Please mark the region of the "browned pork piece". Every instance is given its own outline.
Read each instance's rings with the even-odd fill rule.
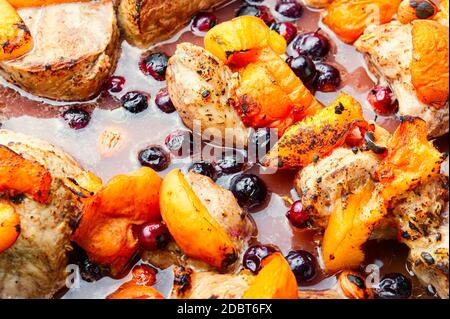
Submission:
[[[229,274],[221,274],[214,272],[194,272],[191,268],[183,267],[176,267],[174,270],[174,285],[171,298],[188,299],[208,299],[212,298],[217,299],[237,299],[242,297],[246,290],[248,290],[253,279],[251,275],[243,274],[239,275]]]
[[[358,190],[366,185],[368,181],[373,181],[375,177],[374,175],[379,163],[379,158],[373,152],[367,151],[363,152],[359,151],[355,154],[350,148],[338,148],[328,156],[322,159],[316,164],[312,164],[299,171],[295,180],[295,187],[297,191],[302,197],[303,207],[308,210],[310,218],[315,226],[325,228],[335,200],[340,194]]]
[[[207,130],[215,136],[225,139],[227,135],[235,140],[236,144],[243,146],[247,142],[248,131],[238,114],[230,104],[230,100],[234,97],[238,82],[238,76],[232,73],[230,69],[215,57],[203,48],[187,43],[178,44],[175,54],[170,58],[167,70],[167,78],[168,88],[171,98],[183,121],[189,128],[193,129],[195,125],[201,124],[201,131]],[[203,138],[209,139],[208,133]]]
[[[165,40],[185,26],[189,21],[197,12],[208,9],[225,1],[223,0],[175,0],[171,1],[161,0],[120,0],[118,11],[118,19],[119,25],[127,41],[131,44],[140,47],[147,47],[151,44],[160,41]]]
[[[62,151],[47,143],[21,134],[5,130],[0,130],[0,145],[6,153],[12,154],[19,159],[25,159],[42,166],[51,176],[48,198],[38,199],[28,195],[18,194],[0,193],[0,203],[10,205],[20,217],[20,233],[14,244],[0,254],[0,298],[50,298],[59,290],[64,287],[67,274],[66,269],[68,261],[68,255],[72,248],[69,238],[77,217],[81,213],[80,200],[77,194],[81,190],[73,181],[81,185],[88,185],[92,179],[91,175],[80,167],[75,160]],[[4,165],[1,169],[4,174],[6,168]],[[0,159],[5,165],[5,157]],[[17,183],[24,183],[23,178]]]
[[[35,42],[34,50],[26,55],[14,60],[0,62],[0,73],[6,80],[35,95],[56,100],[71,101],[86,100],[98,95],[105,81],[114,70],[118,54],[119,36],[116,21],[116,14],[111,0],[103,0],[92,2],[79,2],[39,7],[19,9],[19,13],[30,30]]]
[[[446,210],[444,205],[448,204],[448,176],[441,175],[426,183],[421,184],[412,191],[406,193],[392,204],[394,217],[398,220],[401,233],[402,242],[406,243],[411,249],[409,259],[413,271],[422,283],[426,286],[432,285],[441,298],[449,298],[449,235],[448,206]]]
[[[416,185],[412,185],[404,191],[399,192],[388,204],[388,213],[372,233],[372,238],[392,238],[392,234],[386,226],[393,226],[399,230],[400,238],[410,249],[409,260],[411,268],[420,281],[426,286],[431,284],[441,298],[448,298],[449,245],[448,240],[448,177],[441,174],[435,174],[426,177]],[[336,203],[342,193],[349,194],[357,193],[367,184],[378,183],[380,166],[385,157],[379,157],[369,152],[359,152],[355,154],[349,149],[339,148],[328,156],[302,169],[297,175],[295,182],[295,187],[308,211],[315,226],[325,228]],[[419,161],[412,152],[408,152],[409,159],[415,163]],[[426,127],[423,123],[423,138],[426,139]],[[403,174],[408,175],[406,167]],[[416,143],[407,138],[410,143]],[[413,152],[420,152],[419,148]],[[416,170],[421,170],[420,165]],[[410,163],[407,161],[399,163]],[[392,144],[391,140],[388,145]]]
[[[449,128],[448,87],[448,28],[444,27],[433,21],[423,20],[418,20],[410,24],[405,24],[395,21],[379,26],[370,26],[365,32],[354,44],[359,51],[366,54],[370,69],[376,74],[389,83],[399,102],[399,115],[405,115],[418,116],[427,122],[429,137],[435,137],[445,134]],[[427,53],[422,53],[426,48],[420,47],[419,43],[427,43],[432,49]],[[416,30],[415,35],[416,43],[413,38],[413,29]],[[417,48],[413,48],[414,41],[417,45]],[[413,58],[416,64],[412,64]]]

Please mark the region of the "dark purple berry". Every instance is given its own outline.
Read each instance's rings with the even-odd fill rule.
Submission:
[[[301,5],[297,1],[293,0],[280,0],[275,7],[275,11],[282,15],[283,16],[290,19],[298,19],[301,17],[303,9]]]
[[[155,103],[159,109],[165,113],[172,113],[176,110],[172,102],[167,88],[162,88],[158,93],[155,99]]]
[[[240,156],[236,154],[237,155],[224,155],[221,159],[217,161],[217,164],[220,169],[221,172],[225,174],[233,174],[238,172],[242,170],[244,166],[244,160],[243,156]]]
[[[121,98],[122,105],[126,110],[132,113],[139,113],[143,111],[148,108],[148,98],[146,94],[136,91],[132,91],[127,93]]]
[[[243,268],[250,270],[253,274],[257,274],[261,270],[262,266],[261,264],[263,259],[268,256],[278,251],[275,247],[268,245],[253,245],[248,248],[244,254],[243,259]]]
[[[340,85],[341,81],[340,73],[338,69],[328,64],[324,63],[316,63],[316,68],[317,74],[314,82],[314,86],[316,90],[324,92],[335,92]]]
[[[261,19],[269,26],[275,21],[270,12],[266,7],[262,6],[242,5],[239,9],[236,14],[236,16],[253,16],[257,17]]]
[[[266,128],[259,128],[252,132],[249,139],[248,151],[249,157],[258,160],[264,157],[270,149],[276,143],[278,139],[278,135],[276,129]]]
[[[193,20],[191,28],[194,33],[200,34],[204,33],[208,31],[216,25],[218,21],[216,16],[214,14],[206,12],[204,12],[196,15]]]
[[[185,157],[193,154],[193,135],[190,131],[184,130],[178,130],[173,132],[166,137],[165,142],[166,147],[170,150],[173,155],[180,157]]]
[[[265,203],[268,193],[267,188],[263,180],[261,180],[258,176],[251,174],[242,174],[234,177],[231,181],[231,190],[238,202],[240,206],[249,209],[253,209],[258,207]]]
[[[203,175],[208,177],[214,180],[216,178],[217,174],[216,170],[213,165],[213,164],[207,161],[199,161],[195,162],[190,166],[188,170],[191,172]]]
[[[297,35],[288,46],[286,53],[290,56],[295,57],[300,54],[309,56],[314,60],[318,60],[326,56],[330,52],[330,47],[329,40],[324,36],[318,32],[308,32]]]
[[[316,273],[316,263],[317,265],[316,259],[312,254],[306,251],[302,250],[296,250],[288,253],[286,259],[289,264],[291,269],[295,276],[298,284],[304,283],[313,279]]]
[[[69,126],[71,128],[76,130],[84,128],[89,124],[91,116],[88,112],[78,108],[71,108],[69,109],[63,113],[63,117],[66,122]]]
[[[297,27],[293,24],[289,22],[279,22],[272,24],[271,29],[275,31],[285,38],[287,43],[290,43],[295,37],[297,33]]]
[[[375,289],[375,293],[378,298],[383,299],[408,299],[411,295],[412,289],[412,285],[410,280],[405,276],[399,273],[389,273],[384,276],[379,283],[379,287]]]
[[[169,57],[164,53],[151,53],[142,59],[139,65],[141,71],[146,75],[150,75],[156,80],[160,81],[164,81]]]
[[[95,282],[108,275],[108,271],[90,260],[87,255],[85,251],[75,244],[74,243],[74,248],[71,257],[76,265],[78,265],[80,273],[82,279],[88,282]]]
[[[316,68],[314,63],[308,56],[304,55],[300,55],[296,57],[289,57],[286,61],[291,68],[294,72],[305,84],[311,82],[315,78],[316,74]]]
[[[107,82],[107,90],[114,93],[118,93],[121,92],[126,81],[124,77],[120,76],[113,76],[109,78]]]
[[[152,145],[140,151],[138,155],[138,159],[141,165],[152,168],[156,171],[162,171],[168,167],[170,163],[170,155],[161,147],[157,145]]]

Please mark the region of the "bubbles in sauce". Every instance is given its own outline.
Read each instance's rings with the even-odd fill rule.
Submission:
[[[131,46],[126,42],[121,45],[121,55],[115,74],[126,78],[123,90],[119,93],[103,92],[100,97],[90,102],[76,103],[62,103],[34,97],[16,88],[0,78],[0,120],[3,128],[31,135],[48,141],[68,152],[86,169],[91,170],[105,181],[117,174],[131,171],[140,167],[137,157],[138,151],[149,144],[164,145],[165,138],[170,132],[185,128],[177,113],[165,114],[156,107],[154,99],[158,91],[167,85],[141,73],[138,66],[141,56],[146,51]],[[270,200],[264,208],[252,216],[258,227],[258,241],[277,245],[285,255],[292,249],[303,249],[315,254],[320,260],[319,247],[321,235],[311,230],[293,229],[285,216],[288,207],[285,202],[286,197],[298,199],[293,187],[294,172],[280,172],[274,175],[260,175],[271,191]],[[296,22],[299,33],[321,29],[332,42],[332,51],[326,58],[326,62],[335,66],[341,71],[342,81],[339,91],[345,91],[360,101],[364,108],[365,117],[369,120],[376,118],[366,99],[367,92],[374,84],[373,78],[366,70],[363,57],[351,46],[343,43],[320,22],[320,11],[304,8],[302,17]],[[374,242],[369,244],[368,263],[374,262],[383,264],[382,272],[397,271],[409,276],[405,266],[407,251],[406,247],[390,242],[382,246]],[[71,289],[63,298],[103,298],[117,288],[123,282],[129,279],[130,275],[120,280],[105,278],[95,283],[81,282],[80,288]],[[128,91],[143,91],[150,95],[150,104],[148,109],[139,114],[132,114],[120,107],[120,97]],[[202,45],[204,39],[193,34],[188,26],[171,39],[151,47],[147,51],[163,52],[170,56],[174,53],[177,43],[186,42]],[[91,123],[85,128],[77,131],[70,129],[60,116],[67,108],[76,105],[92,113]],[[99,139],[104,131],[113,131],[122,133],[121,147],[108,154],[99,151]],[[301,289],[323,290],[332,288],[336,283],[336,278],[320,272],[314,281]],[[219,23],[234,17],[237,9],[243,1],[233,1],[215,10]],[[159,272],[157,286],[167,297],[171,288],[171,268]],[[172,164],[161,175],[174,168],[187,167],[191,161],[189,158],[172,158]],[[325,105],[335,100],[339,92],[326,93],[317,92],[316,97]],[[378,123],[391,131],[396,127],[397,121],[394,117],[377,118]],[[266,0],[262,4],[268,6],[276,19],[280,17],[274,10],[276,0]],[[228,186],[230,176],[219,178],[218,185]],[[416,297],[424,296],[424,291],[414,291]],[[258,169],[254,167],[248,170],[258,175]],[[415,282],[415,287],[421,286]]]

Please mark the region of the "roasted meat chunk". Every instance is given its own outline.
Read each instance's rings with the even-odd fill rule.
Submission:
[[[31,163],[39,163],[51,176],[51,181],[48,198],[44,203],[27,192],[18,194],[16,189],[14,196],[7,192],[0,191],[0,204],[11,206],[20,218],[20,234],[11,247],[0,253],[0,298],[51,298],[59,289],[63,288],[67,274],[66,269],[69,254],[72,248],[69,238],[76,220],[81,211],[81,204],[80,199],[82,186],[87,188],[92,178],[91,174],[85,171],[69,156],[62,151],[45,142],[20,134],[5,130],[0,130],[0,147],[7,148]],[[29,179],[29,183],[38,183],[35,179]],[[6,166],[1,166],[0,173],[4,170]],[[39,183],[47,183],[41,180]]]
[[[370,69],[390,85],[398,100],[399,106],[399,115],[405,115],[417,116],[427,121],[429,138],[445,134],[449,129],[448,88],[449,71],[448,62],[449,47],[448,43],[448,28],[434,21],[426,20],[416,20],[409,24],[402,24],[396,21],[383,25],[374,27],[369,27],[361,37],[354,44],[359,51],[366,54]]]
[[[92,2],[79,2],[40,7],[24,8],[17,10],[34,38],[34,48],[32,52],[17,59],[0,62],[0,73],[6,80],[35,95],[56,100],[71,101],[87,100],[97,95],[103,87],[105,81],[114,70],[118,54],[119,38],[114,7],[111,0]]]

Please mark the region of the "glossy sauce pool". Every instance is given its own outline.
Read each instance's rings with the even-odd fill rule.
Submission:
[[[34,97],[13,87],[0,78],[0,120],[4,128],[28,134],[47,141],[61,148],[76,158],[85,169],[90,170],[106,181],[115,175],[129,172],[140,167],[137,157],[138,151],[149,144],[163,145],[165,137],[176,129],[184,127],[177,113],[165,114],[154,105],[154,98],[161,87],[165,87],[165,82],[158,82],[140,72],[138,66],[142,54],[147,51],[138,49],[122,42],[120,59],[115,74],[125,77],[126,83],[122,92],[111,96],[107,91],[93,101],[80,103],[60,103]],[[258,228],[258,241],[276,245],[286,254],[293,249],[305,249],[316,255],[320,261],[319,249],[321,234],[311,230],[292,229],[285,215],[288,208],[285,198],[298,199],[293,187],[294,172],[280,172],[274,175],[261,174],[271,192],[270,200],[264,208],[252,214]],[[363,57],[352,47],[341,42],[320,23],[320,11],[305,9],[302,16],[296,23],[300,32],[313,31],[321,28],[332,41],[332,53],[325,59],[340,69],[343,82],[339,90],[343,90],[358,99],[363,104],[366,120],[376,119],[366,100],[367,93],[373,85],[372,77],[366,72]],[[412,278],[414,287],[413,298],[427,298],[426,292],[409,273],[406,266],[407,248],[392,241],[382,243],[370,242],[367,247],[367,256],[366,265],[374,263],[381,266],[381,274],[391,272],[400,272]],[[61,296],[65,298],[103,298],[114,290],[130,276],[118,280],[104,278],[94,283],[81,282],[80,287],[62,292]],[[131,114],[121,108],[119,100],[121,95],[132,90],[139,90],[151,95],[149,108],[141,114]],[[78,105],[92,112],[91,122],[86,128],[78,131],[70,129],[61,118],[62,112],[72,105]],[[177,43],[186,41],[201,45],[204,39],[191,33],[189,26],[169,40],[151,47],[148,51],[162,51],[169,55],[173,54]],[[109,156],[102,156],[98,150],[99,135],[105,130],[119,131],[123,138],[120,149]],[[332,288],[336,283],[336,277],[320,272],[310,284],[299,288],[310,290],[324,290]],[[220,22],[233,18],[237,9],[243,1],[232,1],[214,10]],[[159,272],[156,287],[166,296],[171,290],[171,270],[167,269]],[[392,131],[398,123],[394,117],[377,117],[377,123]],[[316,96],[320,102],[326,105],[334,100],[339,93],[323,93],[318,92]],[[191,160],[173,158],[171,166],[160,175],[164,175],[173,168],[188,166]],[[269,7],[277,19],[277,15],[273,10],[275,0],[266,0],[263,4]],[[218,185],[228,186],[229,176],[218,179]],[[259,167],[249,167],[249,171],[259,174]]]

